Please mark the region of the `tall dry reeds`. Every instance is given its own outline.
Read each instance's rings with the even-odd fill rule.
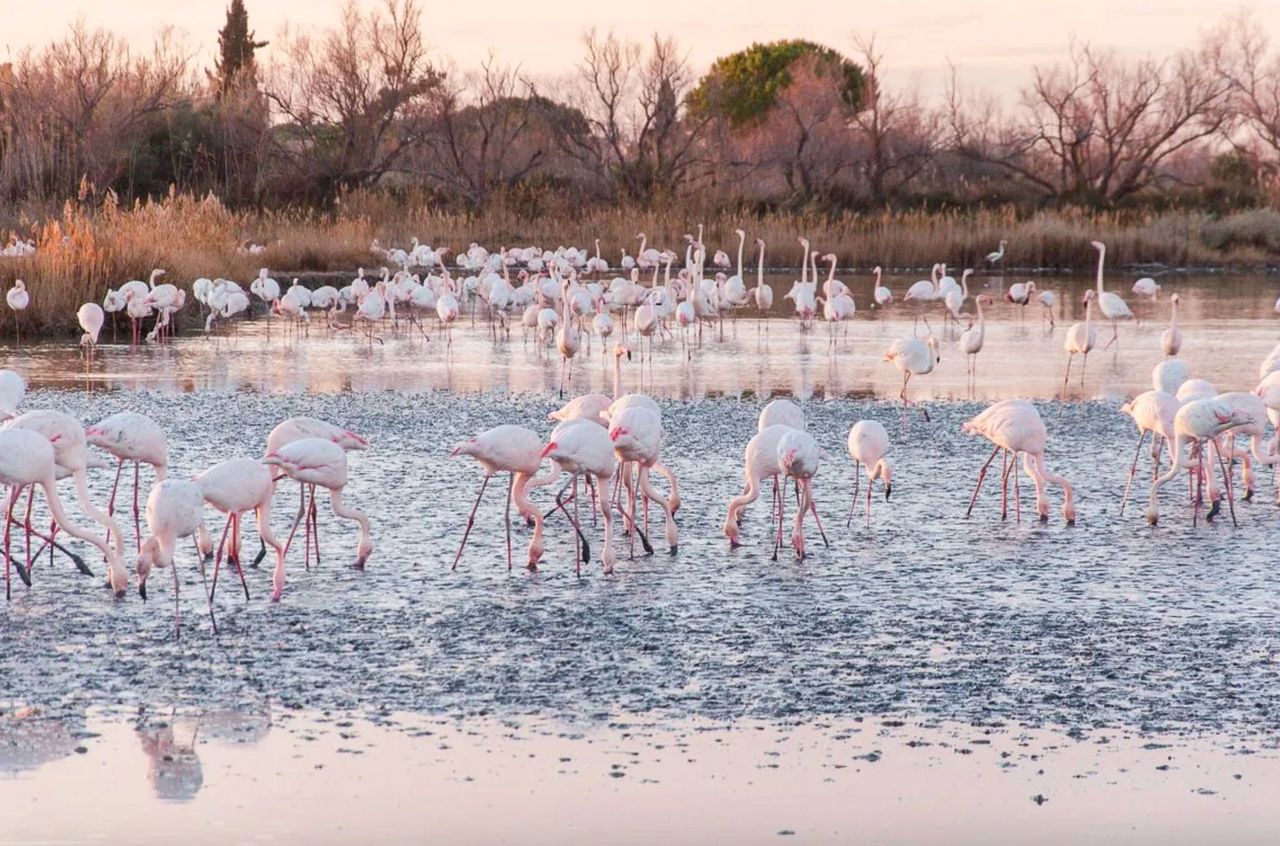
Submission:
[[[475,241],[488,247],[576,245],[590,249],[599,237],[604,256],[615,266],[624,248],[634,254],[638,232],[648,233],[650,246],[684,249],[683,235],[704,221],[707,244],[734,253],[737,227],[765,240],[767,265],[795,267],[800,259],[799,235],[809,236],[815,249],[838,254],[842,266],[906,269],[944,261],[955,267],[976,266],[1001,238],[1009,239],[1006,268],[1091,268],[1096,255],[1088,242],[1099,238],[1108,244],[1108,260],[1120,265],[1159,263],[1171,266],[1261,267],[1280,253],[1280,211],[1252,210],[1221,217],[1189,212],[1105,212],[1071,209],[1020,215],[1011,208],[971,211],[903,211],[832,216],[792,213],[728,216],[690,207],[667,207],[651,210],[587,209],[570,217],[526,217],[498,207],[473,215],[440,212],[429,203],[378,192],[363,192],[343,197],[335,210],[231,211],[214,198],[177,194],[123,208],[110,196],[99,205],[70,201],[55,215],[14,228],[17,235],[35,239],[38,251],[31,257],[0,259],[0,284],[7,288],[16,277],[26,280],[32,301],[24,320],[27,329],[74,330],[74,311],[85,301],[101,301],[107,290],[131,279],[146,279],[155,266],[167,269],[166,280],[187,288],[195,278],[224,276],[246,283],[264,266],[284,281],[294,274],[374,268],[379,260],[370,249],[374,238],[387,246],[407,246],[412,237],[459,252]],[[262,254],[247,254],[238,249],[248,241],[267,246]],[[0,332],[12,331],[7,321],[0,321]]]

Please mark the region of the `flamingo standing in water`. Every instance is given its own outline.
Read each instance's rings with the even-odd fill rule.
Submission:
[[[872,271],[875,278],[874,282],[873,295],[875,306],[882,308],[886,307],[891,303],[893,298],[891,289],[882,285],[882,268],[879,266],[875,266]]]
[[[304,486],[310,485],[313,491],[311,504],[314,511],[314,487],[319,486],[328,490],[331,508],[335,516],[353,521],[357,524],[360,534],[353,568],[363,569],[374,548],[368,520],[362,511],[345,503],[343,493],[347,480],[347,451],[341,445],[327,438],[310,437],[291,441],[268,453],[262,460],[263,464],[280,468],[284,473]],[[278,564],[281,569],[276,578],[276,600],[284,583],[283,555]],[[285,544],[285,556],[292,538],[292,530]]]
[[[1017,487],[1017,458],[1022,453],[1025,471],[1032,479],[1036,488],[1036,509],[1041,521],[1048,521],[1049,503],[1045,494],[1046,482],[1061,486],[1064,495],[1063,514],[1068,525],[1073,525],[1076,518],[1072,487],[1067,479],[1048,470],[1045,463],[1044,452],[1047,442],[1047,432],[1037,409],[1027,400],[1013,399],[997,402],[961,426],[964,433],[985,437],[995,445],[991,455],[981,469],[965,517],[970,515],[987,471],[997,454],[1003,451],[1013,458],[1002,474],[1002,519],[1006,518],[1008,510],[1007,500],[1008,478],[1011,471],[1014,476],[1016,513],[1020,520],[1020,503]]]
[[[238,458],[221,462],[194,477],[193,481],[200,489],[204,500],[216,510],[227,515],[227,520],[217,547],[213,580],[209,594],[211,600],[216,587],[224,550],[228,561],[237,569],[247,601],[249,594],[240,560],[240,524],[243,513],[254,511],[258,532],[263,542],[274,549],[277,557],[273,586],[272,602],[278,601],[284,587],[284,547],[275,536],[270,525],[271,502],[275,486],[271,471],[256,459]],[[198,529],[198,546],[202,556],[206,556],[214,549],[202,524]]]
[[[15,336],[17,345],[20,346],[20,331],[19,316],[29,305],[30,297],[23,280],[16,279],[13,287],[6,292],[6,302],[14,314]]]
[[[39,486],[43,491],[55,524],[68,534],[91,543],[101,551],[108,561],[113,575],[123,572],[117,551],[104,539],[72,523],[66,514],[56,490],[55,448],[48,438],[35,430],[17,427],[0,430],[0,484],[9,487],[4,538],[6,597],[11,595],[11,570],[16,569],[25,583],[29,585],[30,556],[26,568],[17,565],[11,553],[11,527],[16,523],[12,512],[23,488],[29,486]],[[28,511],[25,526],[30,531],[30,515]],[[28,557],[31,550],[28,537],[27,547]],[[122,580],[119,593],[124,592]]]
[[[50,442],[54,450],[54,459],[59,472],[71,475],[74,481],[78,503],[82,511],[106,530],[108,543],[112,551],[107,557],[109,569],[108,584],[117,597],[123,596],[128,584],[128,576],[123,564],[123,549],[119,528],[111,515],[96,506],[88,493],[87,472],[90,456],[84,427],[79,421],[65,413],[51,410],[35,410],[12,418],[5,425],[5,429],[23,429],[36,432]]]
[[[611,574],[614,569],[612,510],[610,500],[610,482],[617,468],[617,459],[612,442],[605,428],[588,419],[578,418],[565,421],[556,427],[539,456],[553,460],[559,472],[567,472],[572,478],[556,496],[556,507],[565,512],[581,542],[581,549],[575,556],[575,567],[580,575],[582,563],[589,561],[589,547],[578,519],[565,508],[564,493],[573,487],[576,514],[576,489],[578,476],[585,474],[593,480],[597,491],[597,499],[604,530],[604,545],[600,557],[605,574]]]
[[[883,482],[885,500],[889,500],[892,490],[893,467],[887,457],[890,441],[885,427],[875,420],[860,420],[855,423],[850,431],[847,444],[849,453],[854,462],[854,486],[852,502],[846,524],[850,525],[858,497],[861,473],[860,467],[865,468],[868,481],[866,496],[866,518],[868,527],[871,522],[871,504],[873,483],[878,479]]]
[[[1178,321],[1178,312],[1180,300],[1179,294],[1175,293],[1170,297],[1171,307],[1171,317],[1169,327],[1161,334],[1161,347],[1166,356],[1177,356],[1181,348],[1183,337]]]
[[[505,515],[508,571],[512,566],[512,551],[510,521],[510,509],[514,501],[520,514],[533,521],[535,528],[528,549],[528,570],[535,570],[543,552],[543,514],[528,498],[526,491],[532,478],[536,475],[541,463],[542,443],[537,434],[527,428],[505,424],[488,429],[475,437],[455,444],[450,452],[451,458],[463,455],[474,457],[484,470],[483,481],[467,522],[452,568],[456,570],[470,532],[474,525],[476,512],[489,480],[498,473],[510,473]]]
[[[752,290],[754,301],[759,312],[757,324],[758,334],[762,323],[767,334],[768,332],[768,317],[773,305],[774,293],[771,287],[765,284],[764,275],[764,263],[765,243],[764,239],[756,239],[758,254],[757,284]]]
[[[778,446],[784,433],[796,430],[790,425],[776,423],[762,426],[749,441],[744,452],[744,488],[741,494],[730,500],[723,528],[724,535],[728,538],[731,549],[739,546],[741,512],[760,497],[762,482],[767,478],[774,480],[774,491],[770,514],[770,526],[778,524],[775,518],[779,505],[778,476],[782,472],[778,460]]]
[[[794,479],[799,489],[800,499],[791,536],[792,545],[799,561],[805,558],[804,518],[809,511],[817,508],[814,504],[812,481],[818,470],[821,451],[812,435],[804,431],[789,429],[779,437],[775,455],[781,475]],[[777,560],[777,553],[780,546],[783,528],[785,497],[780,497],[778,529],[774,547],[773,560]]]
[[[985,338],[985,321],[983,307],[992,305],[992,298],[984,293],[975,298],[975,306],[977,314],[976,323],[961,334],[958,343],[960,350],[966,357],[966,367],[971,389],[976,378],[976,356],[983,349]]]
[[[1103,283],[1106,247],[1102,241],[1092,241],[1092,246],[1097,250],[1099,255],[1096,281],[1098,305],[1104,317],[1111,322],[1113,330],[1113,336],[1104,349],[1118,342],[1118,321],[1133,319],[1134,315],[1126,303],[1119,295],[1104,290]]]
[[[1174,432],[1174,420],[1180,404],[1176,397],[1162,390],[1152,390],[1141,393],[1121,406],[1120,412],[1131,417],[1139,431],[1139,439],[1120,506],[1120,515],[1124,514],[1136,471],[1136,467],[1144,440],[1148,433],[1152,434],[1151,455],[1153,462],[1153,480],[1159,477],[1161,451],[1164,443],[1173,444]]]
[[[638,469],[636,484],[647,500],[657,503],[664,515],[666,540],[671,555],[678,553],[678,533],[673,515],[679,504],[674,484],[671,497],[664,497],[651,485],[650,470],[660,466],[659,455],[663,433],[660,415],[641,404],[629,404],[615,412],[611,407],[609,436],[614,445],[614,450],[619,460],[624,463],[623,482],[629,491],[629,525],[636,527],[636,495],[626,463],[634,463]]]
[[[83,332],[79,345],[84,349],[86,360],[92,362],[100,333],[105,321],[105,313],[100,305],[90,302],[82,305],[77,311],[77,320]]]
[[[1094,295],[1094,291],[1086,291],[1084,297],[1086,308],[1086,314],[1085,321],[1075,323],[1068,329],[1064,344],[1064,349],[1069,355],[1063,386],[1065,391],[1068,384],[1072,362],[1076,354],[1082,354],[1082,364],[1080,380],[1081,387],[1083,387],[1088,353],[1096,346],[1097,336],[1096,328],[1092,323],[1092,306]]]
[[[135,547],[140,548],[141,541],[139,497],[140,463],[147,463],[153,467],[157,482],[165,481],[167,470],[167,441],[163,429],[151,418],[139,413],[128,411],[112,415],[84,430],[88,444],[103,449],[118,459],[118,466],[107,508],[108,514],[113,514],[120,477],[126,462],[133,462],[133,513],[135,529]]]
[[[367,449],[369,445],[368,440],[351,430],[308,416],[294,416],[276,425],[267,436],[266,454],[271,454],[290,442],[308,438],[320,438],[331,441],[347,451]],[[318,532],[318,518],[315,501],[315,484],[301,483],[299,489],[300,496],[298,513],[289,536],[291,540],[299,523],[305,519],[304,537],[305,541],[304,566],[309,569],[311,544],[314,538],[316,564],[320,564],[320,552]],[[252,565],[256,567],[266,553],[265,542]]]
[[[145,515],[150,535],[140,545],[136,565],[139,596],[147,600],[147,580],[153,568],[172,568],[174,591],[175,629],[180,634],[179,579],[174,561],[177,539],[197,535],[203,525],[204,497],[200,487],[194,482],[175,479],[164,479],[153,486],[147,500]],[[198,556],[202,578],[204,574],[203,556]]]
[[[923,340],[912,338],[897,339],[885,351],[883,360],[894,364],[903,374],[903,381],[900,396],[904,404],[903,408],[904,420],[909,406],[913,404],[907,397],[906,393],[909,380],[913,375],[925,375],[931,372],[936,364],[941,362],[938,341],[932,334]],[[920,407],[926,421],[930,420],[927,408]]]
[[[1248,415],[1218,397],[1209,397],[1201,399],[1193,399],[1183,403],[1174,416],[1174,437],[1170,444],[1172,463],[1169,471],[1153,480],[1146,517],[1150,525],[1156,525],[1159,519],[1158,494],[1161,487],[1174,479],[1180,470],[1189,470],[1199,479],[1206,478],[1205,470],[1211,455],[1216,456],[1221,466],[1223,478],[1229,489],[1230,477],[1217,444],[1217,438],[1224,433],[1250,422]],[[1213,480],[1212,466],[1208,466],[1209,495],[1213,503],[1212,511],[1216,513],[1219,500]],[[1195,444],[1198,458],[1184,461],[1183,449],[1189,444]],[[1193,523],[1198,513],[1200,498],[1197,494],[1193,514]]]

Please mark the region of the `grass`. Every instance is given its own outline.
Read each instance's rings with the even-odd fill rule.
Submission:
[[[32,303],[22,320],[26,331],[62,332],[75,329],[75,308],[130,279],[146,279],[154,266],[168,270],[166,280],[185,287],[200,276],[224,276],[246,282],[264,265],[277,276],[378,266],[370,245],[375,238],[385,245],[407,245],[415,234],[426,243],[463,250],[473,241],[491,247],[537,244],[550,248],[569,244],[588,247],[599,237],[605,257],[616,264],[623,246],[634,253],[636,233],[646,231],[651,246],[683,248],[683,235],[705,219],[707,244],[734,254],[737,225],[765,240],[768,266],[796,266],[800,260],[799,234],[811,237],[814,249],[836,253],[846,267],[916,268],[944,260],[953,267],[976,266],[1001,238],[1008,238],[1007,268],[1091,268],[1097,256],[1088,242],[1099,238],[1108,244],[1108,264],[1259,268],[1280,251],[1280,211],[1256,208],[1220,217],[1198,212],[1109,212],[1069,209],[1021,215],[1011,208],[939,212],[905,211],[829,216],[785,212],[740,218],[693,208],[647,210],[587,209],[569,219],[523,216],[498,207],[477,215],[442,212],[425,203],[373,191],[347,195],[335,210],[231,211],[216,200],[176,194],[122,208],[111,197],[99,204],[69,201],[62,208],[0,222],[0,240],[8,229],[38,243],[34,257],[0,259],[0,281],[6,289],[16,277],[26,280]],[[268,245],[262,255],[242,255],[236,250],[246,239]],[[11,321],[3,320],[0,332],[12,332]]]

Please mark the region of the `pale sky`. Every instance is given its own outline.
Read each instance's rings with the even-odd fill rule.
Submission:
[[[462,3],[425,0],[425,31],[432,47],[464,69],[476,65],[493,48],[506,63],[518,64],[534,76],[553,76],[566,72],[579,57],[578,35],[591,25],[637,39],[655,30],[677,36],[700,72],[717,57],[753,42],[801,36],[849,52],[851,32],[876,33],[893,81],[918,85],[927,95],[941,91],[948,58],[960,66],[963,80],[1010,96],[1028,79],[1030,65],[1062,56],[1071,35],[1135,55],[1169,53],[1194,42],[1198,35],[1241,7],[1236,0],[1092,0],[1047,3],[1030,0],[896,0],[856,3],[851,0],[642,0],[638,2],[602,2],[598,0],[468,0]],[[59,36],[78,15],[135,40],[147,41],[153,31],[168,24],[180,31],[205,63],[209,65],[227,0],[43,0],[26,6],[17,0],[0,0],[0,6],[14,5],[25,11],[5,16],[0,33],[0,57],[7,57],[29,44],[40,44]],[[251,23],[260,38],[273,39],[287,22],[292,27],[328,26],[337,20],[342,0],[246,0]],[[1274,38],[1280,39],[1280,1],[1249,4]]]

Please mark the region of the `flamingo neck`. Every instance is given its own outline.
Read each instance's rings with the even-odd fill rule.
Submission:
[[[1105,248],[1099,250],[1099,255],[1096,279],[1096,286],[1099,297],[1104,293],[1103,282],[1105,254]]]
[[[744,247],[745,247],[745,232],[739,234],[739,244],[737,258],[737,276],[741,279],[743,275]]]

